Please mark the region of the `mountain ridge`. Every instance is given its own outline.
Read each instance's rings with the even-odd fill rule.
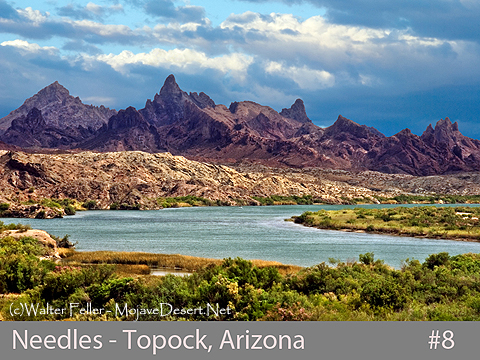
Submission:
[[[0,138],[5,143],[27,148],[46,148],[79,149],[98,151],[144,151],[152,153],[165,152],[211,162],[232,164],[246,160],[276,167],[316,167],[355,170],[376,170],[388,173],[402,173],[416,175],[433,175],[480,170],[480,141],[466,137],[459,130],[457,122],[452,123],[448,117],[437,122],[434,127],[430,124],[420,137],[405,129],[388,138],[375,128],[359,124],[340,115],[332,126],[325,128],[318,127],[308,118],[303,100],[298,99],[289,107],[278,112],[270,107],[250,101],[233,102],[228,106],[217,104],[205,93],[186,92],[181,89],[173,75],[169,75],[158,93],[146,101],[144,108],[138,110],[132,107],[117,112],[104,107],[90,107],[82,104],[80,99],[70,96],[68,90],[56,82],[48,86],[28,100],[19,108],[0,120],[0,126],[9,125]],[[24,108],[33,104],[40,105],[24,115]],[[68,114],[78,108],[82,110],[69,119]],[[106,114],[112,114],[106,120]],[[31,131],[35,127],[35,136]]]

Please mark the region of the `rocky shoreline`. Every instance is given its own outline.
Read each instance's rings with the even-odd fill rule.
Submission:
[[[425,195],[438,193],[463,196],[480,194],[480,174],[475,173],[422,177],[408,175],[379,173],[371,171],[358,172],[315,168],[298,169],[290,168],[273,168],[254,163],[236,163],[229,166],[205,163],[166,153],[153,154],[136,151],[105,153],[86,152],[57,154],[39,154],[5,150],[0,152],[0,217],[56,218],[74,214],[75,210],[98,209],[159,209],[172,206],[223,205],[263,205],[304,203],[307,198],[313,203],[334,204],[379,203],[400,195]]]

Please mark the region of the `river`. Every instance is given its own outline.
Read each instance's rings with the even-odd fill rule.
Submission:
[[[375,257],[396,268],[400,268],[403,260],[415,258],[422,261],[432,253],[447,252],[451,255],[471,252],[480,253],[480,243],[445,240],[437,240],[324,230],[306,227],[283,220],[306,211],[316,211],[322,209],[333,210],[356,207],[339,205],[321,205],[301,206],[294,206],[230,207],[204,207],[169,209],[150,211],[85,211],[60,219],[1,219],[6,223],[14,221],[29,224],[34,228],[41,229],[60,237],[69,234],[71,242],[78,242],[77,250],[82,251],[107,250],[122,251],[137,251],[157,253],[180,254],[212,258],[241,257],[247,259],[262,259],[303,266],[311,266],[334,258],[343,261],[358,259],[358,255],[373,251]],[[388,205],[364,205],[371,208],[392,207]]]

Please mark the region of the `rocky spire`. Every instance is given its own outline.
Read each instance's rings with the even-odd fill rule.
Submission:
[[[295,103],[289,108],[284,108],[279,114],[287,118],[293,119],[302,123],[311,123],[311,121],[308,117],[306,113],[304,104],[303,100],[299,99],[296,99]]]
[[[166,95],[169,94],[182,94],[182,91],[176,82],[175,78],[173,74],[170,74],[166,79],[163,86],[160,91],[160,96]]]

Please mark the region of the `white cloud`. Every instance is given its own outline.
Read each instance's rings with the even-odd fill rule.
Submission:
[[[38,25],[46,21],[47,21],[48,18],[50,14],[47,11],[44,15],[38,10],[33,10],[32,7],[28,7],[24,9],[18,9],[17,11],[19,15],[27,19],[33,23],[34,25]]]
[[[90,2],[85,6],[85,10],[89,11],[97,15],[101,15],[103,12],[103,7],[92,2]]]
[[[102,36],[109,37],[118,35],[129,36],[134,35],[133,30],[129,27],[125,25],[104,24],[88,20],[80,20],[78,21],[68,21],[76,28],[83,31],[93,33]]]
[[[9,41],[5,41],[0,44],[2,46],[9,46],[14,47],[20,50],[25,53],[33,53],[46,52],[53,55],[54,54],[56,54],[60,51],[55,47],[51,46],[43,47],[35,43],[30,43],[24,40],[22,40],[16,39],[18,40]]]
[[[215,57],[208,57],[205,53],[189,49],[179,50],[181,49],[165,50],[157,48],[147,53],[134,53],[126,50],[117,55],[113,54],[101,55],[94,57],[88,57],[88,59],[100,61],[108,64],[117,71],[125,74],[129,72],[128,65],[140,64],[155,67],[160,67],[174,70],[177,69],[187,73],[193,74],[199,69],[212,69],[217,70],[224,74],[233,74],[241,80],[245,77],[248,67],[253,61],[252,57],[236,53]]]
[[[281,76],[294,81],[302,89],[311,90],[322,89],[335,86],[335,76],[327,71],[321,70],[310,69],[306,66],[301,67],[289,66],[285,66],[281,63],[272,61],[265,66],[265,71],[270,74],[274,74],[276,76]]]

